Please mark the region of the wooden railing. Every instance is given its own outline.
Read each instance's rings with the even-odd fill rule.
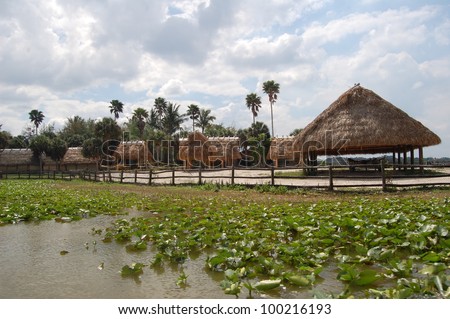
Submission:
[[[373,187],[387,190],[397,187],[450,186],[450,165],[386,165],[382,163],[378,165],[324,166],[287,168],[253,168],[233,167],[225,169],[210,169],[200,168],[187,170],[178,167],[170,168],[157,168],[146,170],[125,170],[69,171],[50,171],[42,172],[36,171],[0,172],[0,179],[25,179],[41,178],[70,180],[74,178],[99,182],[109,182],[152,185],[174,185],[211,183],[235,185],[258,185],[266,184],[276,186],[281,186],[301,188],[319,188],[331,190],[339,188],[362,188]]]

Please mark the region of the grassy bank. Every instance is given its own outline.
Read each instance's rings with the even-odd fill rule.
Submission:
[[[156,250],[147,264],[124,265],[123,276],[138,276],[142,271],[174,265],[180,265],[180,286],[190,279],[183,277],[183,266],[193,255],[208,254],[205,271],[223,273],[222,289],[225,293],[242,297],[266,293],[279,289],[311,289],[311,297],[337,297],[426,298],[450,298],[450,277],[449,270],[450,250],[449,223],[450,193],[449,189],[415,190],[392,193],[373,191],[324,192],[314,191],[282,190],[263,186],[252,190],[239,187],[221,187],[210,185],[195,187],[151,187],[128,185],[38,180],[40,181],[5,181],[0,184],[0,221],[4,224],[31,220],[48,219],[63,221],[86,218],[100,214],[119,214],[131,209],[135,212],[132,217],[122,216],[108,229],[98,229],[93,232],[105,242],[114,241],[123,242],[130,251]],[[336,278],[345,284],[345,290],[331,295],[325,291],[315,291],[315,285],[322,280],[321,271],[330,265],[336,268]]]

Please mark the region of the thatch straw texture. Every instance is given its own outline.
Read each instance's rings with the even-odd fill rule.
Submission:
[[[184,139],[180,139],[179,150],[179,159],[185,162],[185,166],[188,168],[191,168],[194,162],[207,163],[208,159],[208,155],[207,150],[204,146],[205,142],[209,139],[206,136],[199,132],[195,131],[194,133],[189,133],[188,137]]]
[[[32,163],[33,158],[33,154],[31,150],[29,149],[4,149],[0,154],[0,164],[3,165],[28,165]]]
[[[140,166],[145,166],[153,162],[153,155],[149,152],[145,142],[141,141],[132,141],[130,142],[121,142],[118,146],[114,153],[114,158],[115,156],[117,162],[124,165],[129,164]]]
[[[213,165],[215,162],[220,161],[222,167],[228,167],[233,165],[234,163],[242,158],[240,151],[240,142],[239,137],[210,137],[205,144],[207,151],[208,155],[209,165]]]
[[[82,155],[82,148],[80,147],[71,147],[70,149],[69,147],[61,162],[63,164],[94,164],[97,162],[91,158],[87,158]]]
[[[272,138],[269,151],[266,156],[266,159],[273,161],[275,167],[279,167],[280,161],[286,162],[298,162],[299,156],[299,151],[295,152],[294,147],[294,137],[290,136],[291,137],[286,137],[278,138],[280,137]]]
[[[295,150],[304,153],[313,151],[316,155],[369,154],[394,152],[406,149],[414,149],[439,144],[441,141],[439,137],[419,122],[372,91],[357,85],[345,92],[301,132],[296,138],[294,144]]]

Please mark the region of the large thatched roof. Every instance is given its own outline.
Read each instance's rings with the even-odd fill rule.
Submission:
[[[296,150],[305,153],[313,150],[317,155],[356,154],[367,154],[384,153],[412,149],[439,144],[441,141],[439,137],[419,122],[372,91],[357,85],[344,93],[303,130],[295,139],[294,146]]]

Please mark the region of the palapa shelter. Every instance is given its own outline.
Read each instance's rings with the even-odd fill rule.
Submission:
[[[208,166],[215,166],[219,161],[221,168],[230,167],[236,165],[241,160],[242,156],[240,152],[240,141],[239,137],[209,137],[205,145],[207,149],[208,159]]]
[[[414,150],[419,149],[419,164],[423,164],[423,147],[435,145],[441,142],[440,138],[418,121],[412,118],[406,113],[373,92],[359,85],[353,87],[345,92],[312,122],[304,128],[295,139],[294,145],[295,151],[300,152],[304,163],[309,164],[315,164],[318,155],[372,154],[392,153],[394,157],[394,163],[407,164],[407,153],[410,152],[411,163],[414,159]],[[403,155],[403,162],[400,160]]]
[[[289,163],[293,164],[298,163],[299,159],[299,152],[294,152],[294,146],[293,148],[294,140],[293,135],[288,137],[280,137],[272,138],[269,151],[265,159],[273,161],[274,167],[285,166],[289,164]]]
[[[187,138],[180,139],[179,146],[179,159],[184,162],[184,168],[191,168],[195,165],[201,165],[202,163],[205,165],[209,165],[208,158],[208,151],[204,144],[209,140],[206,136],[199,132],[195,131],[196,132],[189,133]]]
[[[118,165],[122,165],[124,167],[129,166],[140,167],[138,168],[146,167],[154,162],[153,157],[146,144],[146,142],[142,141],[122,141],[118,146],[114,152],[114,156]]]

